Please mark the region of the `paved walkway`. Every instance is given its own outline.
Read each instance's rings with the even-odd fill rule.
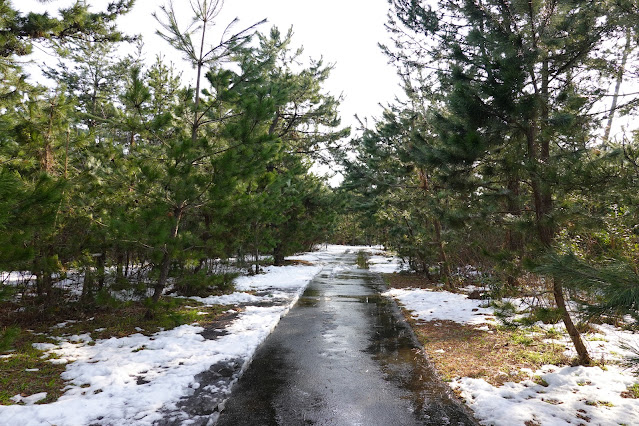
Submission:
[[[394,302],[378,295],[383,286],[379,275],[354,267],[357,253],[345,253],[336,257],[310,284],[298,303],[280,323],[258,351],[250,367],[239,380],[216,425],[367,425],[475,425],[475,421],[465,408],[451,398],[448,386],[437,379],[430,368],[417,353],[413,334],[401,317]]]

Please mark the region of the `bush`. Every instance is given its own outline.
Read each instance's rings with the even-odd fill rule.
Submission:
[[[20,333],[20,328],[16,326],[11,326],[9,327],[4,327],[0,332],[0,352],[4,352],[10,349],[14,343],[16,339]]]
[[[177,279],[174,286],[174,291],[183,296],[190,297],[196,296],[203,297],[213,294],[222,294],[230,292],[233,288],[233,280],[240,274],[236,273],[228,273],[208,275],[203,271],[182,277]]]
[[[535,322],[540,321],[546,324],[556,324],[562,321],[562,312],[557,308],[537,307],[531,314],[531,318],[533,318]]]

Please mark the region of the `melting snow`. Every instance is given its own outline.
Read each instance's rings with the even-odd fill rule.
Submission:
[[[639,333],[633,333],[608,325],[597,325],[598,333],[583,336],[593,359],[606,361],[605,370],[598,367],[561,367],[546,365],[537,371],[523,370],[531,379],[517,383],[508,382],[498,387],[492,386],[484,380],[465,377],[452,381],[450,386],[459,391],[482,424],[500,426],[538,425],[551,426],[586,424],[600,425],[639,424],[639,399],[623,398],[622,393],[639,381],[631,372],[613,364],[631,354],[627,347],[639,349]],[[395,298],[417,318],[425,321],[449,320],[465,324],[480,324],[494,321],[492,308],[482,308],[482,301],[468,299],[465,295],[421,289],[393,289],[383,294]],[[562,336],[553,341],[566,344],[566,355],[576,356],[568,337]],[[538,322],[537,326],[547,329],[554,328],[565,335],[565,329],[562,324],[547,325]],[[485,325],[476,328],[480,330],[489,330]]]
[[[409,288],[407,289],[392,289],[382,294],[385,296],[393,297],[408,310],[412,311],[412,315],[417,319],[425,321],[438,320],[448,320],[464,324],[474,324],[495,323],[493,308],[483,308],[485,301],[470,299],[465,295],[441,291],[433,291],[426,289],[419,289]]]
[[[200,333],[205,329],[195,324],[182,326],[148,336],[138,333],[126,337],[95,340],[88,334],[70,336],[60,339],[58,343],[35,343],[34,347],[59,357],[50,361],[56,363],[68,363],[62,378],[68,382],[65,392],[55,403],[32,405],[47,396],[40,394],[24,397],[17,394],[12,400],[23,405],[0,406],[0,424],[28,426],[47,424],[69,425],[104,424],[150,425],[162,418],[162,410],[175,410],[179,399],[192,393],[198,385],[193,378],[217,362],[240,358],[248,363],[258,346],[268,335],[301,294],[308,283],[323,266],[319,265],[312,266],[266,267],[266,274],[238,278],[235,283],[238,291],[230,295],[196,299],[207,305],[218,304],[231,305],[256,303],[276,299],[286,302],[277,306],[247,306],[226,329],[227,333],[214,340],[207,340]],[[334,246],[323,253],[313,253],[316,263],[331,257],[339,250]],[[262,291],[264,296],[251,295],[244,291]]]

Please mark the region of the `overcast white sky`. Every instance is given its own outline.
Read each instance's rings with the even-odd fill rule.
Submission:
[[[358,114],[361,118],[381,115],[380,103],[385,105],[393,100],[400,91],[396,74],[378,48],[377,43],[385,40],[387,36],[384,27],[388,5],[387,0],[330,0],[316,1],[294,0],[226,0],[222,12],[218,18],[218,27],[223,28],[236,17],[240,19],[237,30],[266,18],[268,22],[260,27],[261,32],[268,32],[272,26],[278,26],[283,33],[292,26],[295,34],[293,40],[294,47],[304,46],[304,57],[324,58],[326,63],[334,63],[335,67],[326,87],[331,94],[345,96],[341,109],[342,123],[355,126],[354,114]],[[151,15],[165,0],[137,0],[133,12],[121,20],[120,28],[128,33],[141,33],[145,41],[146,60],[152,61],[157,53],[161,52],[170,60],[176,63],[182,62],[180,55],[153,33],[159,26]],[[73,4],[74,0],[56,0],[43,3],[33,0],[14,0],[13,4],[24,12],[53,10]],[[190,16],[189,0],[174,0],[175,10]],[[103,0],[87,0],[96,10],[103,9],[109,1]],[[185,82],[191,79],[185,71]]]

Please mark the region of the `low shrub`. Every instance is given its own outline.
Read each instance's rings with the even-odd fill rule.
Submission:
[[[203,297],[213,294],[222,294],[227,293],[233,290],[233,280],[240,274],[236,273],[228,273],[208,275],[203,271],[181,277],[177,279],[173,287],[174,291],[183,296],[190,297],[196,296]]]

